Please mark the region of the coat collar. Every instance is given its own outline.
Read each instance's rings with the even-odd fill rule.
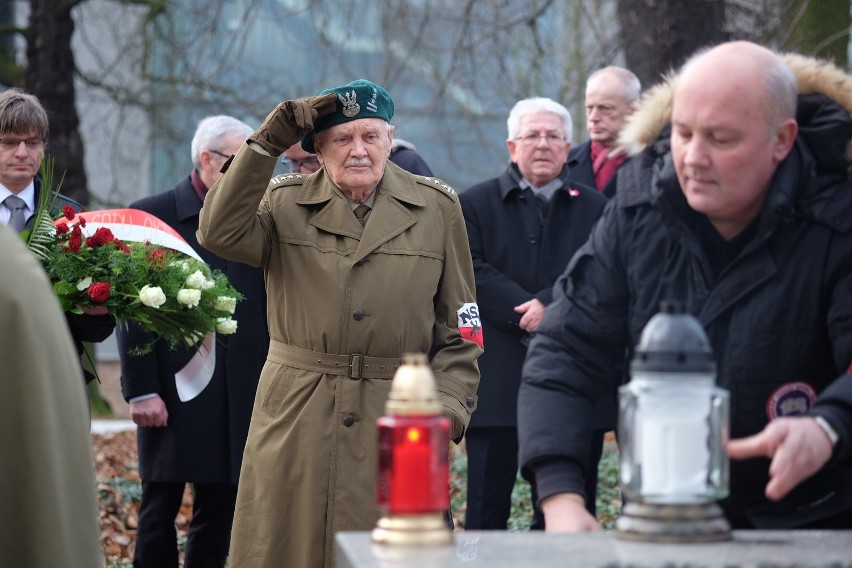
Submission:
[[[176,186],[174,191],[175,199],[176,216],[178,221],[184,221],[194,217],[198,217],[200,211],[202,207],[202,203],[192,185],[189,176],[188,176]]]
[[[511,162],[498,179],[499,190],[501,194],[501,198],[505,201],[513,191],[520,191],[520,182],[522,175],[516,163]],[[569,168],[566,162],[557,178],[562,181],[562,187],[557,193],[572,184],[567,180]]]

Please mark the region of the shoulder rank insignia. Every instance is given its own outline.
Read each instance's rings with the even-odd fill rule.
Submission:
[[[435,178],[425,178],[437,187],[443,189],[447,193],[452,195],[456,195],[456,191],[451,187],[444,182],[439,179]]]
[[[297,180],[302,181],[306,175],[297,173],[285,173],[277,176],[271,179],[270,182],[271,185],[277,185],[288,181]]]

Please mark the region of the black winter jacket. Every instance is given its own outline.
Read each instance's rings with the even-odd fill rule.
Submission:
[[[825,416],[843,432],[832,463],[776,504],[764,499],[769,459],[731,461],[731,496],[721,504],[735,525],[768,528],[796,527],[852,509],[852,380],[843,374],[852,362],[852,186],[848,179],[845,152],[852,130],[849,113],[822,95],[799,97],[799,136],[790,154],[778,167],[753,236],[731,263],[715,277],[696,229],[700,216],[689,208],[676,180],[666,134],[619,172],[618,190],[588,240],[554,288],[554,300],[531,343],[519,398],[519,430],[522,471],[528,479],[537,478],[540,498],[564,491],[581,492],[594,400],[619,381],[618,364],[629,358],[643,328],[664,299],[678,299],[701,321],[709,337],[718,365],[718,384],[731,392],[731,438],[759,433],[772,415],[781,414],[791,406]],[[792,396],[796,404],[779,404]]]

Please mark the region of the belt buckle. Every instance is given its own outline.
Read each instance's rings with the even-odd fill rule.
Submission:
[[[363,354],[357,353],[349,354],[349,365],[348,376],[349,378],[359,380],[363,378],[364,360]]]

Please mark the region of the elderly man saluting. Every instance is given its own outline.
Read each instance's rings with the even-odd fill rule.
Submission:
[[[411,175],[388,161],[393,134],[393,101],[382,87],[360,79],[309,98],[281,102],[226,166],[225,173],[208,195],[200,217],[199,242],[220,256],[265,269],[271,349],[260,379],[240,478],[229,564],[240,567],[333,566],[333,536],[337,531],[373,529],[380,515],[374,499],[377,458],[375,419],[383,414],[391,379],[403,352],[428,353],[446,415],[452,419],[452,438],[459,441],[475,407],[479,375],[476,359],[482,353],[472,266],[463,217],[455,192],[439,180]],[[301,138],[304,150],[316,153],[323,167],[311,175],[284,174],[270,180],[278,155]]]

